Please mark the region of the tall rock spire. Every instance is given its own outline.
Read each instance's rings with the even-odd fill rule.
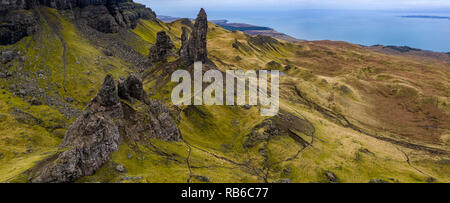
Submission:
[[[183,26],[182,28],[181,43],[181,47],[178,53],[179,55],[183,57],[188,55],[188,51],[189,35],[188,31],[189,32],[187,28]]]
[[[187,53],[182,52],[181,50],[180,54],[186,61],[189,65],[197,61],[201,61],[205,64],[208,60],[207,53],[207,40],[208,22],[206,13],[204,9],[202,8],[199,13],[196,20],[187,45]]]

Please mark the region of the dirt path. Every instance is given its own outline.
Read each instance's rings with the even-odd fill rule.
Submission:
[[[431,178],[433,178],[432,176],[424,172],[412,165],[412,164],[409,157],[406,152],[405,152],[398,147],[396,145],[396,149],[402,153],[405,157],[407,164],[412,168],[418,172],[422,174]]]
[[[186,158],[186,162],[189,172],[189,178],[187,179],[187,183],[190,183],[191,179],[193,176],[193,174],[190,163],[190,158],[192,149],[190,145],[186,143],[183,139],[183,142],[185,142],[188,148],[188,156]]]
[[[64,90],[64,92],[67,92],[66,87],[66,70],[67,58],[66,60],[67,45],[60,31],[60,26],[51,20],[51,19],[47,14],[46,12],[41,12],[40,8],[38,8],[36,9],[40,16],[42,16],[44,20],[51,29],[52,30],[54,34],[56,34],[60,41],[62,45],[63,51],[61,58],[62,57],[63,68],[62,66],[63,74],[63,82],[62,86]]]
[[[225,161],[231,164],[248,169],[252,172],[248,174],[254,175],[256,176],[264,179],[264,172],[263,170],[259,170],[249,164],[245,163],[241,163],[234,161],[230,159],[216,154],[212,152],[210,152],[199,147],[192,145],[184,139],[182,137],[182,141],[189,146],[190,146],[190,150],[192,148],[194,148],[203,152],[207,154],[223,161]],[[191,170],[190,164],[189,166],[189,170]],[[192,172],[190,175],[193,176]]]

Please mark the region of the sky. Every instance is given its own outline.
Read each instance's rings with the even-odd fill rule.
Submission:
[[[290,10],[313,9],[341,9],[364,10],[441,10],[450,11],[450,0],[135,0],[135,2],[143,3],[154,10],[160,15],[189,14],[197,11],[201,7],[211,11],[218,10],[228,10],[232,11],[247,10],[264,10],[268,9],[273,10]]]

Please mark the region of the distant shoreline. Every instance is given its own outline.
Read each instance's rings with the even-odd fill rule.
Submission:
[[[400,16],[403,18],[415,18],[430,19],[445,19],[450,20],[450,17],[444,16],[435,16],[419,15],[408,15],[406,16]]]

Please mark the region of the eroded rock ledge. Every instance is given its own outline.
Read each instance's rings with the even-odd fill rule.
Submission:
[[[72,182],[82,177],[92,175],[104,164],[109,161],[111,153],[117,150],[123,138],[138,140],[144,140],[147,138],[155,138],[167,141],[176,141],[180,140],[180,132],[170,115],[169,110],[157,101],[149,101],[144,90],[142,88],[142,82],[137,76],[131,75],[127,79],[119,81],[116,87],[116,83],[111,75],[107,75],[102,86],[97,95],[89,104],[84,112],[68,129],[64,139],[59,148],[60,152],[44,160],[29,172],[31,182],[42,183],[51,183]],[[143,110],[139,111],[132,107],[138,104]]]

